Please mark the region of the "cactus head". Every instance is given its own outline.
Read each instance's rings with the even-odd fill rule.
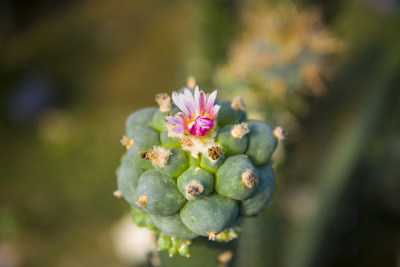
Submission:
[[[278,139],[282,139],[284,132],[281,128],[272,129],[266,122],[255,120],[247,120],[244,102],[239,96],[231,100],[216,99],[217,91],[207,94],[197,87],[192,91],[184,88],[180,93],[174,92],[170,98],[166,93],[158,94],[155,99],[160,108],[146,108],[135,112],[128,117],[126,125],[126,135],[122,138],[121,143],[127,151],[117,172],[118,191],[115,196],[122,196],[134,209],[134,220],[138,225],[145,226],[155,231],[158,235],[157,247],[161,250],[167,250],[170,256],[177,254],[190,257],[189,245],[191,239],[203,236],[210,240],[227,242],[237,237],[239,233],[239,217],[256,215],[270,202],[275,186],[273,171],[269,164],[271,155],[277,146]]]

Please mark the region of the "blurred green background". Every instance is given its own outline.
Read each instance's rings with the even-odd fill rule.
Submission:
[[[228,98],[241,93],[252,116],[264,118],[274,126],[281,125],[290,132],[275,158],[277,186],[273,204],[262,215],[245,221],[232,266],[400,266],[400,3],[394,0],[276,1],[205,0],[201,1],[158,1],[100,0],[94,1],[2,0],[0,8],[0,267],[23,266],[147,266],[158,262],[134,261],[133,257],[124,257],[116,233],[123,228],[123,216],[129,212],[128,204],[112,196],[116,186],[115,169],[124,150],[119,141],[124,132],[124,119],[136,109],[155,104],[154,95],[160,92],[171,92],[185,85],[188,74],[195,76],[200,87],[206,90],[219,89],[218,93]]]

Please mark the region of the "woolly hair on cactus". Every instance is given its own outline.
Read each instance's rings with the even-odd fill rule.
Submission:
[[[155,95],[159,107],[144,108],[133,113],[127,118],[125,136],[120,140],[127,150],[117,171],[117,181],[118,189],[114,194],[124,198],[132,207],[135,222],[158,233],[158,250],[167,250],[171,256],[177,253],[183,256],[190,257],[189,246],[194,238],[206,237],[212,241],[229,241],[237,237],[240,229],[239,223],[243,217],[255,215],[261,211],[270,203],[275,187],[275,181],[270,158],[276,147],[279,139],[283,137],[281,128],[272,129],[266,122],[247,119],[244,102],[239,97],[229,100],[217,99],[217,91],[207,94],[197,87],[193,90],[185,88],[178,92],[172,92],[172,98],[166,93]]]

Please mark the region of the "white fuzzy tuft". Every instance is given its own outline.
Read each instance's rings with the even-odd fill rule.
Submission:
[[[176,127],[172,124],[167,122],[166,126],[168,133],[168,137],[173,138],[179,138],[180,140],[182,150],[186,151],[191,152],[192,157],[197,159],[200,153],[209,158],[212,163],[217,161],[211,159],[208,154],[208,149],[212,147],[217,146],[221,148],[220,144],[216,143],[215,139],[217,132],[215,131],[209,132],[207,135],[200,138],[196,136],[188,135],[181,133],[176,133],[173,128]]]
[[[254,172],[250,169],[246,169],[241,175],[242,180],[241,180],[244,185],[249,188],[252,188],[259,182]]]
[[[285,139],[285,138],[287,134],[287,133],[282,127],[278,126],[279,127],[276,127],[273,131],[274,136],[279,140],[281,140]]]
[[[245,122],[244,122],[234,125],[231,131],[231,135],[236,138],[241,138],[246,134],[249,132],[248,124]]]
[[[157,94],[155,98],[159,106],[159,110],[162,112],[167,112],[171,111],[171,97],[166,93],[159,93],[161,94]]]
[[[209,240],[215,241],[216,237],[216,233],[214,232],[209,232],[208,234]]]
[[[149,150],[149,157],[152,161],[153,165],[156,165],[160,167],[165,167],[171,154],[171,153],[170,149],[167,149],[161,146],[154,146],[152,150]]]
[[[241,110],[246,111],[246,107],[243,100],[240,96],[236,96],[232,99],[231,106],[234,110]]]
[[[113,193],[114,196],[118,198],[122,198],[122,194],[120,190],[115,190]]]
[[[191,181],[185,185],[185,194],[187,199],[194,199],[200,194],[204,191],[204,187],[200,182],[196,180],[193,180]]]
[[[126,149],[128,149],[134,144],[134,140],[132,138],[128,138],[125,136],[124,135],[120,141],[122,145],[126,147]]]
[[[207,137],[199,138],[194,136],[186,135],[185,135],[181,138],[182,148],[185,151],[189,151],[194,158],[198,158],[199,154],[200,153],[208,157],[208,149],[214,146],[220,146],[219,144],[215,142],[214,137],[215,139],[215,135],[214,133],[210,133]]]

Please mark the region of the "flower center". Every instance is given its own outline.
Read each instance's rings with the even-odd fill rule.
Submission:
[[[188,130],[191,135],[202,136],[204,136],[207,132],[209,130],[213,127],[213,120],[206,116],[198,116],[192,121],[188,124]]]

